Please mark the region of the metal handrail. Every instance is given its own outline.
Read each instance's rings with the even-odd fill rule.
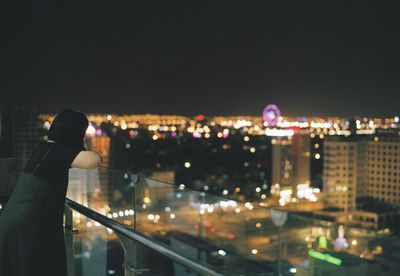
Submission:
[[[181,264],[190,270],[200,275],[209,276],[221,276],[223,275],[207,267],[185,257],[175,252],[161,243],[153,240],[144,236],[125,226],[111,219],[88,208],[76,202],[66,198],[65,204],[70,208],[93,220],[114,231],[125,236],[130,239],[139,243],[172,260],[177,263]]]

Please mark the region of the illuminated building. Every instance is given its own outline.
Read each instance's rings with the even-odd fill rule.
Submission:
[[[324,141],[324,158],[323,181],[323,190],[326,197],[325,203],[326,207],[335,207],[345,211],[352,210],[356,208],[357,181],[366,173],[362,171],[359,177],[357,162],[358,155],[357,146],[357,141],[353,139],[345,139],[341,137],[335,137]]]
[[[310,158],[309,154],[310,142],[310,138],[308,134],[297,134],[292,137],[292,149],[294,153],[295,177],[295,183],[297,184],[310,183]]]
[[[325,141],[324,150],[325,159],[324,162],[324,191],[327,195],[327,205],[344,209],[355,209],[356,205],[356,198],[369,197],[392,204],[400,205],[400,174],[397,172],[400,167],[400,137],[397,135],[375,135],[373,136],[358,136],[351,138],[329,138]]]
[[[389,219],[397,213],[393,210],[382,208],[378,209],[371,204],[374,202],[381,202],[396,206],[400,206],[400,174],[397,172],[400,165],[400,137],[396,134],[379,134],[374,135],[362,135],[347,137],[331,137],[326,140],[324,146],[324,158],[323,188],[325,196],[325,206],[337,208],[345,212],[346,221],[367,228],[379,229],[384,227],[387,219]]]
[[[96,191],[100,191],[100,184],[99,177],[101,177],[101,173],[100,175],[97,169],[88,170],[84,169],[73,168],[69,170],[69,180],[67,193],[67,197],[75,201],[83,204],[88,205],[88,197]]]
[[[110,141],[110,137],[106,136],[92,136],[87,139],[88,149],[89,149],[98,153],[102,156],[102,166],[107,167],[109,167],[109,157]]]
[[[96,152],[100,154],[102,158],[102,161],[101,166],[104,167],[99,169],[99,181],[103,188],[107,187],[109,182],[109,171],[108,171],[110,160],[109,156],[110,154],[110,137],[106,136],[100,136],[92,135],[94,136],[89,136],[86,141],[88,149]]]
[[[282,187],[292,186],[293,183],[294,171],[293,157],[291,141],[289,138],[275,138],[272,142],[272,184],[278,184]]]
[[[298,184],[310,184],[310,160],[309,155],[310,139],[308,133],[307,135],[298,133],[290,137],[277,137],[272,139],[272,184],[274,185],[279,184],[280,189],[284,194],[289,193],[294,195],[296,193]],[[288,190],[290,192],[285,192],[284,190]]]
[[[367,153],[368,157],[366,159],[367,167],[365,168],[367,171],[367,180],[366,191],[367,195],[378,200],[396,205],[400,205],[400,175],[399,171],[400,167],[400,137],[397,135],[382,135],[378,136],[373,136],[367,143]]]

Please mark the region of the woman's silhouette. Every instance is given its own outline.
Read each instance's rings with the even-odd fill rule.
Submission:
[[[63,212],[68,180],[68,171],[70,167],[84,168],[88,169],[95,168],[99,165],[101,158],[98,154],[85,150],[83,142],[88,123],[86,116],[82,113],[75,110],[67,109],[60,112],[55,118],[49,130],[48,140],[40,144],[35,150],[26,165],[22,174],[18,180],[10,198],[0,217],[0,276],[43,276],[52,275],[63,276],[67,275],[66,258],[63,231]]]

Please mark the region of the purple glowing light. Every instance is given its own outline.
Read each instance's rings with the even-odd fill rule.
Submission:
[[[263,120],[268,123],[268,126],[275,126],[278,122],[279,118],[281,115],[280,109],[275,105],[274,104],[270,104],[266,106],[263,111]]]

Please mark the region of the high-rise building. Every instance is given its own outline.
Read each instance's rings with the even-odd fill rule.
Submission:
[[[88,149],[89,149],[98,153],[102,156],[102,163],[101,165],[107,168],[109,167],[110,144],[110,137],[104,135],[102,136],[94,136],[90,137],[87,139],[87,143]]]
[[[294,153],[295,178],[294,179],[296,185],[305,183],[310,184],[310,137],[307,132],[307,134],[295,134],[292,138],[292,149]]]
[[[357,154],[358,152],[357,141],[353,139],[347,139],[336,136],[325,140],[324,147],[324,162],[323,185],[323,189],[325,196],[325,207],[335,207],[346,211],[356,209],[357,175]]]
[[[296,134],[288,137],[279,137],[272,139],[272,184],[278,184],[282,187],[291,187],[294,192],[298,184],[310,183],[310,152],[309,154],[310,140],[309,135],[300,134]]]
[[[88,149],[97,153],[101,155],[102,159],[101,167],[97,169],[98,173],[98,180],[99,188],[104,192],[108,190],[109,183],[113,177],[114,172],[110,170],[110,137],[103,135],[92,135],[91,137],[89,134],[86,140],[86,145]]]
[[[399,173],[400,165],[400,135],[383,135],[381,136],[376,136],[371,140],[367,142],[367,152],[366,150],[367,160],[366,173],[367,183],[366,187],[362,187],[368,196],[378,200],[400,206],[400,171]]]
[[[291,139],[284,137],[280,137],[272,140],[272,185],[278,184],[282,187],[292,187],[294,176],[294,160],[293,156]]]
[[[398,173],[400,166],[400,136],[397,133],[393,134],[381,134],[377,135],[341,137],[337,136],[330,137],[325,141],[324,148],[324,171],[323,178],[325,199],[326,207],[335,207],[345,210],[356,210],[357,198],[371,198],[388,203],[396,205],[400,205],[400,173]]]

